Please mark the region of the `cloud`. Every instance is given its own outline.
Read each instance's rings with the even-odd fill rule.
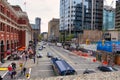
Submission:
[[[48,31],[48,23],[54,16],[54,18],[58,18],[59,16],[59,0],[40,0],[42,1],[38,0],[34,0],[34,3],[33,0],[28,0],[30,1],[27,0],[26,7],[26,9],[28,13],[30,19],[32,19],[36,17],[40,17],[41,19],[41,24],[42,22],[41,27],[42,32],[43,32],[46,31],[44,32]]]
[[[41,24],[42,22],[41,27],[42,32],[44,32],[48,31],[48,22],[53,18],[59,18],[59,0],[8,0],[10,3],[11,4],[19,4],[22,8],[23,10],[27,12],[30,22],[34,23],[35,17],[40,17],[41,19]],[[24,5],[24,2],[26,1],[26,5]]]

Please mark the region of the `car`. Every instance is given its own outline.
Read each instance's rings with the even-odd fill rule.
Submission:
[[[96,73],[94,72],[96,71],[86,69],[83,73],[84,74]]]
[[[43,57],[42,53],[38,53],[37,56],[37,58],[42,58]]]
[[[41,47],[46,48],[46,46],[44,45]]]
[[[53,57],[52,54],[53,53],[47,52],[47,56],[48,58],[52,58]]]
[[[110,66],[98,66],[98,69],[103,72],[109,72],[118,71],[118,70]]]
[[[39,50],[42,50],[44,48],[40,47],[39,46]]]

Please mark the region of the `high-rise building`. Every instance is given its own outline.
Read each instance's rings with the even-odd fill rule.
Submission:
[[[35,21],[36,29],[37,29],[40,31],[38,32],[40,35],[41,31],[41,18],[36,17]]]
[[[115,20],[115,29],[120,29],[120,0],[117,0],[116,3],[116,14],[115,17],[116,15]]]
[[[115,27],[115,9],[110,6],[104,6],[103,15],[103,30],[106,30],[104,31],[109,30],[113,30]]]
[[[31,24],[33,32],[33,38],[34,42],[37,42],[38,40],[38,36],[40,35],[41,31],[41,18],[37,17],[35,19],[35,24]]]
[[[85,30],[83,29],[89,30],[93,30],[97,29],[98,30],[102,30],[103,12],[103,0],[60,0],[60,30],[66,30],[70,32],[68,33],[74,32],[76,30]]]
[[[59,37],[59,19],[53,18],[53,19],[49,21],[48,26],[48,40],[51,41],[58,41]]]

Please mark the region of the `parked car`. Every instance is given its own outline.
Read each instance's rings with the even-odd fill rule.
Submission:
[[[44,46],[43,44],[43,48],[46,48],[45,44]]]
[[[39,47],[39,50],[42,50],[43,48],[44,47]]]
[[[96,73],[94,72],[96,71],[86,69],[83,73],[84,74]]]
[[[42,58],[43,57],[42,53],[38,53],[37,56],[37,58]]]
[[[108,66],[98,66],[98,69],[103,72],[107,72],[118,71],[118,70],[112,67]]]
[[[52,54],[53,53],[47,52],[47,57],[49,58],[53,57]]]

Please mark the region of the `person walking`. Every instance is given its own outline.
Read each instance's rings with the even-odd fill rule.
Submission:
[[[8,74],[11,75],[13,69],[11,64],[10,66],[9,64],[8,69]]]
[[[2,76],[0,74],[0,80],[3,80]]]
[[[10,75],[12,80],[13,78],[13,71],[12,70]]]
[[[16,63],[14,62],[11,63],[13,69],[15,70],[16,68]]]
[[[35,63],[35,54],[33,57],[34,65]]]
[[[24,77],[27,69],[24,67],[21,72],[21,75],[24,75]]]
[[[17,73],[16,70],[13,70],[13,77],[14,79]]]
[[[27,62],[27,60],[28,57],[26,53],[25,58]]]

